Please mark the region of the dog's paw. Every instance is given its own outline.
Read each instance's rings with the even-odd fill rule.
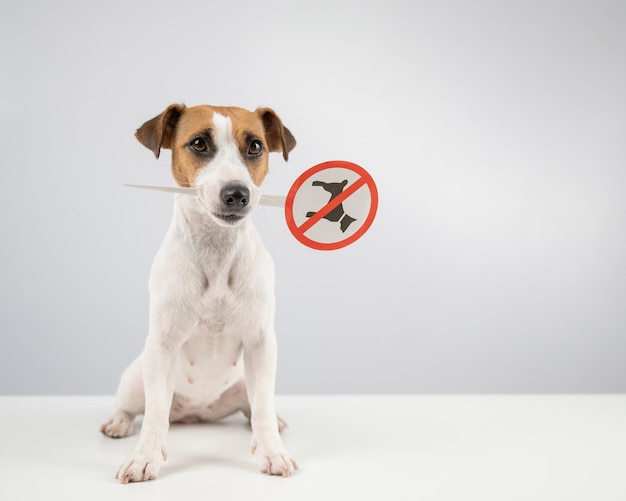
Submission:
[[[283,477],[289,477],[299,468],[296,462],[290,457],[285,449],[282,445],[273,447],[267,446],[258,446],[253,438],[252,445],[252,452],[256,459],[260,472],[270,475],[279,475]]]
[[[283,420],[280,416],[277,415],[278,429],[279,433],[282,433],[284,430],[285,429],[289,427],[287,422]]]
[[[119,480],[122,484],[127,484],[130,482],[138,482],[156,479],[161,467],[162,461],[166,459],[167,455],[165,450],[161,449],[153,453],[136,453],[127,459],[121,466],[117,472],[115,478]]]
[[[114,438],[122,438],[131,435],[133,431],[132,419],[127,415],[117,414],[101,425],[99,431],[108,436]]]

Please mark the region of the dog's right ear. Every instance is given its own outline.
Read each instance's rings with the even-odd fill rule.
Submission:
[[[181,115],[185,108],[185,105],[179,104],[172,104],[163,113],[146,122],[136,131],[135,135],[139,142],[149,149],[152,150],[156,158],[159,158],[161,148],[171,148],[171,143],[176,125]]]
[[[264,126],[269,148],[269,151],[278,152],[282,152],[284,160],[287,161],[289,152],[296,146],[296,140],[288,128],[283,125],[281,120],[273,110],[269,108],[259,108],[255,111],[261,118]]]

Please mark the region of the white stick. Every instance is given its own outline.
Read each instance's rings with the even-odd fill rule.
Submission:
[[[124,184],[125,187],[128,187],[161,191],[189,195],[196,194],[196,188],[171,187],[130,184]],[[286,197],[279,195],[261,195],[259,203],[262,205],[283,208],[285,204]]]

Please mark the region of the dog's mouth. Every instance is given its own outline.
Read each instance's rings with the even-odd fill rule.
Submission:
[[[226,227],[235,226],[241,223],[248,217],[260,198],[260,192],[254,188],[244,189],[240,186],[236,185],[232,187],[233,194],[227,190],[228,186],[217,193],[206,187],[197,189],[197,199],[211,219],[220,225]]]
[[[198,199],[200,203],[211,217],[219,223],[225,226],[232,226],[236,225],[245,219],[249,213],[249,209],[238,213],[232,212],[224,212],[210,208],[210,206],[203,201],[202,197],[198,196]]]
[[[220,213],[212,212],[212,214],[215,218],[228,224],[235,224],[243,220],[247,216],[240,214],[234,214]]]

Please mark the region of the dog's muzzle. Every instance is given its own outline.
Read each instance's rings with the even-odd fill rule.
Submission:
[[[245,208],[250,203],[250,191],[244,184],[228,184],[221,189],[220,197],[224,205],[230,210],[239,211]]]
[[[212,213],[218,219],[228,224],[234,224],[244,219],[250,210],[251,195],[249,190],[243,183],[230,183],[223,186],[219,194],[220,206],[218,210]]]

